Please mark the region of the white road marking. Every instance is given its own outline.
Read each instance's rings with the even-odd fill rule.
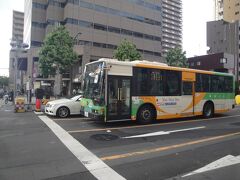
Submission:
[[[194,171],[183,176],[181,177],[184,177],[194,175],[196,174],[205,172],[217,169],[224,167],[233,165],[235,164],[239,164],[240,162],[240,156],[235,156],[237,157],[230,155],[228,155],[211,163],[201,168]]]
[[[87,120],[92,121],[90,118],[80,117],[76,118],[64,118],[60,119],[58,118],[54,118],[51,120],[58,121],[74,121]]]
[[[144,134],[132,136],[124,137],[121,138],[127,139],[134,138],[145,137],[158,136],[162,135],[166,135],[177,132],[189,131],[193,130],[202,129],[206,127],[204,126],[199,126],[201,127],[197,127],[184,129],[169,131],[159,131],[157,132]]]
[[[62,128],[52,120],[46,116],[39,116],[39,117],[54,133],[70,151],[77,157],[80,161],[90,172],[92,174],[98,179],[103,179],[101,180],[109,179],[124,180],[125,178],[120,175],[112,169],[107,165],[104,162],[91,152],[79,142],[68,133]]]
[[[43,115],[44,113],[42,112],[38,112],[34,111],[35,114],[39,115]]]

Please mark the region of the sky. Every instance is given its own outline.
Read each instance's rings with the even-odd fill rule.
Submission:
[[[182,0],[183,4],[183,49],[186,53],[187,57],[189,57],[206,54],[207,47],[206,46],[206,22],[214,20],[214,11],[213,0]],[[12,33],[12,11],[15,10],[24,12],[24,0],[0,0],[0,16],[2,20],[2,26],[0,29],[0,40],[1,38],[0,49],[1,53],[0,58],[0,76],[5,75],[3,76],[8,76],[9,56],[11,35]]]

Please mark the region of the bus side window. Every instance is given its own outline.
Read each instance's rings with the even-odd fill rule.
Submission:
[[[165,87],[165,95],[168,96],[177,96],[181,95],[181,76],[180,72],[176,71],[166,71],[165,80],[166,80]]]

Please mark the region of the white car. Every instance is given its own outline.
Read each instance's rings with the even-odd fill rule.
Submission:
[[[69,99],[63,98],[65,99],[60,99],[51,101],[46,104],[45,108],[45,112],[47,115],[56,116],[63,118],[64,118],[70,115],[75,115],[80,114],[80,100],[82,99],[82,95],[77,95]]]

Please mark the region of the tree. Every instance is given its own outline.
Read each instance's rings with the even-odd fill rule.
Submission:
[[[114,52],[114,58],[118,59],[120,61],[130,60],[129,61],[137,60],[141,59],[141,54],[137,51],[136,46],[136,45],[132,43],[125,39],[124,39]]]
[[[9,77],[4,76],[0,76],[0,88],[4,88],[4,87],[8,86],[9,78]]]
[[[43,75],[45,77],[49,75],[55,75],[56,79],[55,80],[55,86],[57,85],[59,86],[55,92],[55,95],[60,95],[60,91],[61,87],[60,88],[61,80],[61,74],[67,70],[69,70],[70,66],[77,60],[77,55],[73,50],[73,39],[69,34],[69,33],[64,26],[59,26],[47,35],[44,41],[44,43],[40,50],[39,57],[40,68]]]
[[[185,50],[183,53],[181,48],[175,48],[173,49],[172,49],[167,52],[166,59],[167,64],[171,66],[186,67],[188,67],[186,55],[186,54]]]
[[[44,43],[40,51],[39,56],[39,60],[41,71],[44,76],[52,75],[56,74],[56,67],[59,67],[61,73],[62,72],[63,72],[73,64],[77,59],[77,55],[73,50],[73,39],[69,34],[69,33],[64,26],[59,26],[52,32],[47,35],[44,41]]]

